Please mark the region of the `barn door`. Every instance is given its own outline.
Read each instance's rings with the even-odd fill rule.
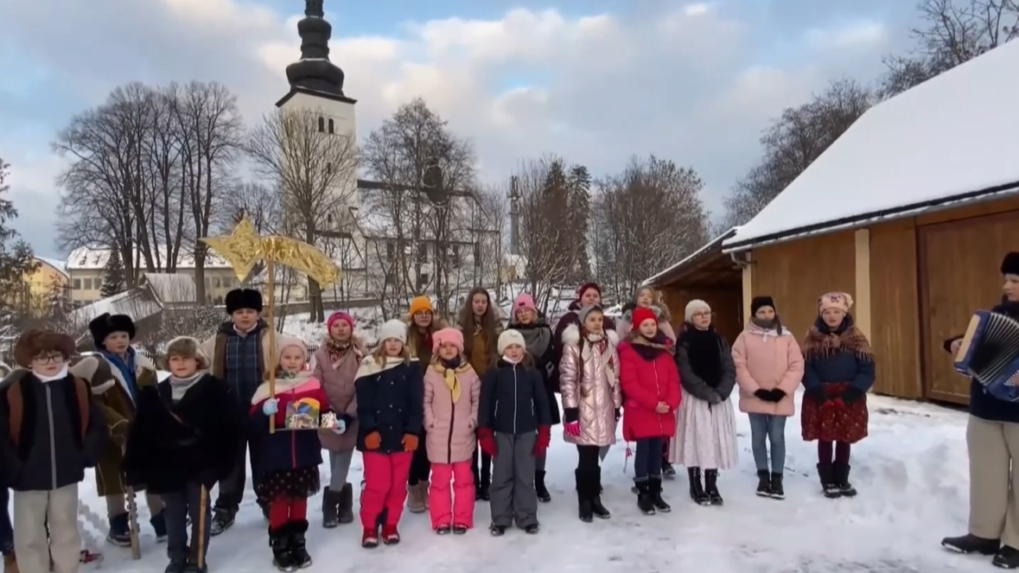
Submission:
[[[924,347],[924,389],[926,398],[966,403],[969,397],[969,380],[956,373],[952,365],[952,359],[943,350],[943,340],[964,332],[975,310],[991,308],[1001,297],[1000,261],[1006,252],[1019,249],[1019,238],[1016,234],[1019,212],[1010,212],[997,215],[950,222],[919,228],[919,256]]]

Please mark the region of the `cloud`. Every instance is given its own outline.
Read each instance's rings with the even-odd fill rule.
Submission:
[[[325,5],[340,12],[326,15],[333,24],[332,59],[346,71],[346,94],[357,99],[358,133],[365,135],[402,104],[420,95],[449,122],[451,128],[474,143],[485,181],[502,181],[521,160],[551,151],[586,165],[597,175],[620,169],[632,154],[656,154],[696,168],[708,184],[708,205],[716,211],[727,188],[759,157],[758,132],[784,107],[797,104],[832,78],[849,75],[870,79],[880,68],[880,55],[890,48],[889,23],[841,3],[830,13],[805,0],[773,0],[775,13],[722,2],[675,4],[652,2],[621,12],[574,14],[550,7],[510,9],[497,17],[453,16],[391,23],[386,33],[360,33],[341,2],[331,0]],[[16,167],[11,179],[23,217],[19,227],[41,252],[53,255],[53,183],[62,163],[49,155],[46,143],[72,114],[100,102],[113,87],[134,80],[153,82],[218,80],[236,92],[247,122],[253,122],[287,91],[284,68],[299,57],[296,14],[284,12],[262,0],[155,0],[141,3],[129,0],[54,0],[46,3],[20,2],[8,7],[0,28],[5,44],[20,50],[10,94],[0,89],[0,122],[15,126],[0,133],[0,154]],[[792,35],[770,36],[767,26],[795,2],[812,10]],[[12,68],[11,58],[0,57],[0,72]]]

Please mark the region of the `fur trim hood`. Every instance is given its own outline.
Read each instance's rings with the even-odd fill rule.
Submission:
[[[576,324],[572,324],[567,326],[562,335],[562,343],[566,345],[575,346],[579,345],[580,341],[580,329]],[[617,347],[619,343],[619,337],[615,330],[609,328],[605,333],[606,338],[612,347]]]

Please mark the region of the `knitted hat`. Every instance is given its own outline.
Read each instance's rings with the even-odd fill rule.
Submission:
[[[198,364],[198,370],[209,370],[210,364],[208,358],[202,350],[199,341],[193,337],[175,337],[168,343],[165,354],[168,367],[170,357],[176,356],[195,359]]]
[[[392,319],[383,324],[378,331],[378,340],[382,342],[389,339],[395,339],[405,344],[407,339],[407,326],[404,322],[397,319]]]
[[[576,292],[576,296],[577,300],[582,299],[585,293],[589,290],[595,290],[600,296],[602,292],[599,285],[595,282],[589,282],[581,285],[577,288]]]
[[[429,298],[425,296],[418,296],[411,300],[409,309],[409,313],[411,317],[421,312],[425,312],[434,313],[434,308]]]
[[[581,308],[577,313],[578,318],[581,326],[585,325],[587,317],[593,312],[603,313],[603,311],[600,305],[589,305]]]
[[[327,320],[327,331],[331,331],[332,326],[338,321],[343,321],[347,322],[352,330],[355,328],[356,322],[354,318],[348,313],[341,311],[337,311],[330,315]]]
[[[88,327],[96,348],[101,349],[106,338],[110,335],[116,332],[124,332],[128,334],[129,339],[134,339],[136,335],[136,327],[130,316],[123,314],[112,315],[109,313],[105,313],[93,319],[89,324]]]
[[[753,298],[751,304],[751,314],[755,315],[758,310],[764,307],[770,307],[774,310],[776,310],[774,302],[771,296],[759,296]]]
[[[308,362],[309,353],[306,345],[300,338],[283,336],[277,340],[277,346],[278,350],[277,359],[277,364],[281,360],[284,350],[291,347],[295,347],[301,350],[304,358],[304,362]]]
[[[685,321],[689,323],[692,319],[694,314],[702,310],[711,311],[711,307],[705,301],[698,299],[689,301],[685,308]]]
[[[638,307],[632,311],[631,328],[634,330],[638,330],[641,324],[646,320],[650,320],[657,324],[658,319],[654,312],[651,308],[643,307]]]
[[[1001,274],[1019,275],[1019,252],[1009,252],[1004,257],[1000,268]]]
[[[14,356],[18,365],[24,368],[30,368],[35,358],[47,353],[59,353],[65,361],[70,359],[76,352],[74,340],[70,337],[56,332],[33,329],[21,335],[14,347]]]
[[[528,309],[536,313],[537,313],[537,308],[532,296],[523,292],[522,294],[518,295],[514,301],[513,305],[514,317],[517,310]]]
[[[853,304],[853,300],[850,294],[842,292],[829,292],[818,298],[818,310],[819,314],[828,309],[835,309],[840,310],[844,313],[848,313]]]
[[[501,355],[505,352],[506,348],[512,345],[518,345],[526,348],[526,343],[522,334],[518,331],[514,329],[507,329],[500,334],[497,343],[497,352]]]
[[[464,339],[460,329],[448,327],[437,331],[432,335],[433,353],[437,353],[440,346],[444,344],[453,344],[461,354],[464,350]]]
[[[236,311],[246,309],[253,310],[260,313],[263,309],[263,300],[262,295],[258,290],[247,288],[238,288],[228,292],[225,298],[225,305],[227,314],[232,314]]]

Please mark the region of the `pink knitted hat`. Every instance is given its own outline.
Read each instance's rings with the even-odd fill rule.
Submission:
[[[281,360],[284,350],[289,347],[295,347],[301,349],[306,363],[308,359],[308,350],[306,344],[300,338],[284,336],[276,340],[278,352],[277,353],[277,364]]]
[[[437,331],[432,335],[433,347],[432,352],[436,353],[441,345],[446,344],[453,344],[461,354],[464,350],[464,339],[462,334],[459,329],[448,327]]]
[[[520,293],[514,301],[513,306],[514,312],[521,309],[529,309],[537,313],[537,308],[532,296],[526,293]]]
[[[327,331],[330,330],[333,325],[336,321],[342,320],[348,323],[352,330],[355,328],[356,322],[354,318],[348,313],[341,311],[337,311],[330,315],[327,320]]]

